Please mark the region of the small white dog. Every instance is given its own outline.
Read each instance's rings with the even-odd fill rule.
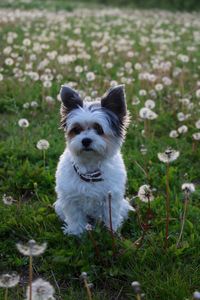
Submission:
[[[125,135],[129,119],[126,107],[125,96],[123,86],[117,86],[110,89],[100,102],[86,102],[82,100],[78,93],[68,86],[62,86],[60,94],[62,102],[61,107],[61,122],[62,126],[66,132],[67,142],[68,146],[60,158],[56,173],[56,184],[57,200],[55,203],[55,209],[60,218],[64,221],[64,233],[69,234],[78,235],[82,233],[90,219],[101,220],[109,228],[109,209],[108,192],[112,193],[111,209],[113,230],[116,231],[128,215],[129,210],[133,210],[128,201],[124,199],[126,178],[126,171],[120,151]]]

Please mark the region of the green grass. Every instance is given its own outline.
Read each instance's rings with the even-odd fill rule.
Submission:
[[[192,134],[199,131],[194,124],[199,118],[199,99],[196,95],[198,77],[200,60],[197,32],[199,31],[199,15],[163,13],[152,11],[147,13],[130,11],[111,12],[102,11],[102,15],[97,11],[84,12],[77,16],[76,10],[67,17],[61,13],[51,13],[45,12],[40,15],[32,12],[32,17],[23,15],[13,21],[9,20],[0,21],[0,32],[3,37],[1,45],[1,73],[4,77],[0,84],[0,121],[1,127],[0,158],[0,194],[12,195],[17,202],[10,206],[0,203],[0,250],[1,256],[0,271],[17,271],[21,277],[20,285],[9,291],[10,299],[23,299],[28,280],[28,258],[21,255],[16,248],[17,241],[26,242],[32,238],[39,242],[47,241],[48,245],[46,252],[42,256],[34,258],[34,278],[41,277],[51,282],[56,290],[56,299],[87,299],[86,291],[79,277],[82,271],[87,272],[90,280],[94,285],[93,292],[93,299],[105,300],[118,299],[135,299],[130,283],[135,280],[139,281],[148,300],[175,300],[192,299],[192,293],[200,288],[199,283],[200,262],[199,255],[200,232],[199,216],[200,212],[199,193],[199,144],[192,152]],[[101,257],[97,257],[92,243],[87,232],[80,238],[63,235],[60,222],[52,207],[56,197],[54,190],[55,184],[55,172],[58,160],[65,147],[64,134],[59,128],[59,114],[60,102],[56,100],[61,85],[65,82],[75,82],[77,89],[83,91],[90,97],[94,89],[100,97],[109,87],[112,79],[120,83],[125,81],[128,106],[132,119],[122,151],[128,173],[127,194],[129,198],[136,196],[140,186],[147,183],[154,188],[155,199],[152,203],[153,219],[149,230],[140,249],[133,244],[142,234],[137,217],[133,212],[121,229],[121,235],[116,235],[116,256],[113,256],[110,232],[99,223],[93,231],[93,236],[99,248]],[[165,192],[166,166],[158,160],[157,153],[165,150],[168,145],[181,152],[180,157],[170,166],[170,186],[171,212],[169,248],[164,250],[165,230]],[[159,115],[157,119],[150,122],[150,133],[146,138],[140,133],[144,128],[144,123],[139,117],[139,110],[151,96],[150,92],[166,76],[172,79],[172,84],[157,92],[155,112]],[[185,182],[192,182],[196,184],[196,192],[191,195],[181,248],[176,249],[176,243],[180,230],[180,222],[183,209],[183,195],[180,186]],[[152,83],[141,80],[136,65],[139,61],[142,65],[142,69],[157,76],[156,82]],[[46,153],[46,165],[44,169],[42,152],[36,148],[37,141],[43,138],[49,140],[50,146]],[[154,70],[151,62],[155,58],[171,62],[170,70]],[[84,54],[90,55],[90,59],[80,56],[67,64],[59,63],[58,55]],[[188,126],[188,132],[175,139],[169,138],[169,132],[183,124]],[[21,58],[18,63],[14,54],[12,67],[5,64],[5,59],[12,56],[2,51],[8,46],[12,46],[11,53],[17,53]],[[57,54],[44,69],[38,70],[38,63],[49,57],[47,53],[56,50]],[[48,73],[54,74],[51,88],[44,88],[41,76]],[[141,216],[144,221],[146,215],[147,205],[136,198],[131,202],[140,208]],[[29,127],[24,130],[17,125],[20,118],[27,118],[30,123]],[[181,111],[192,116],[183,122],[178,121],[176,114]],[[180,102],[180,98],[189,98],[194,108],[184,107]],[[39,74],[40,80],[34,82],[27,73],[30,69]],[[89,71],[95,72],[96,79],[92,82],[87,82],[85,74]],[[38,108],[23,108],[24,103],[37,100]],[[187,54],[190,62],[184,64],[177,58],[179,54]],[[10,45],[7,39],[9,32],[17,32],[17,37]],[[77,64],[88,69],[77,76],[75,70]],[[31,46],[23,48],[22,44],[25,37],[31,40]],[[52,96],[55,101],[50,106],[45,100],[45,96]],[[140,151],[142,143],[148,149],[147,155],[143,156]],[[22,77],[14,77],[15,67],[22,71]],[[136,95],[140,100],[139,105],[132,105],[132,100]],[[126,61],[132,63],[131,73],[125,66]],[[158,44],[153,40],[159,37],[167,39]],[[177,77],[172,74],[179,67],[181,74]],[[143,88],[148,92],[146,96],[138,95]],[[108,62],[114,63],[111,69],[105,68]],[[109,49],[104,54],[100,51],[104,46]],[[0,299],[4,299],[4,292],[1,288]],[[134,53],[134,57],[128,57],[129,50]],[[194,46],[193,52],[188,51],[188,46]],[[36,60],[31,60],[31,54],[36,54]],[[44,45],[41,51],[37,50],[40,45]],[[78,28],[82,29],[80,33],[74,32]],[[174,94],[178,89],[180,96]],[[32,68],[26,65],[32,62]],[[62,74],[61,79],[55,77]],[[73,41],[79,41],[78,45]]]

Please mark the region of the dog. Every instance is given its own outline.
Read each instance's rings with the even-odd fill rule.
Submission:
[[[117,230],[128,216],[128,212],[134,209],[124,197],[127,175],[120,149],[124,140],[129,121],[129,114],[126,106],[125,93],[123,85],[119,85],[110,89],[99,101],[87,102],[82,100],[78,92],[66,85],[61,87],[60,95],[61,99],[61,127],[64,129],[67,141],[67,146],[58,163],[56,174],[56,186],[57,200],[54,204],[55,210],[58,215],[64,223],[63,230],[65,234],[76,235],[80,235],[86,230],[86,226],[91,219],[96,221],[100,220],[110,229],[110,212],[111,214],[113,232]],[[112,196],[111,203],[109,205],[108,197],[108,192]]]

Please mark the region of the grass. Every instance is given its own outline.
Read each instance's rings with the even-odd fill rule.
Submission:
[[[51,282],[56,290],[56,299],[87,299],[86,289],[79,277],[83,271],[88,273],[89,280],[94,284],[92,295],[93,299],[134,299],[131,281],[139,281],[148,300],[175,300],[192,299],[192,293],[199,288],[199,255],[200,231],[199,216],[200,212],[199,195],[199,158],[200,152],[198,143],[195,151],[192,150],[192,134],[198,131],[194,123],[199,119],[198,76],[200,59],[198,37],[199,25],[198,14],[178,14],[150,11],[145,13],[130,11],[96,11],[72,12],[67,16],[62,13],[34,12],[30,14],[19,11],[19,17],[10,9],[10,13],[14,19],[8,17],[6,12],[0,22],[0,30],[4,40],[1,44],[1,72],[3,79],[0,83],[1,140],[0,145],[0,188],[1,194],[11,195],[17,201],[10,206],[0,203],[0,251],[1,255],[0,270],[5,271],[16,270],[21,276],[20,284],[9,292],[9,299],[23,299],[28,279],[28,258],[21,255],[15,246],[18,241],[26,242],[32,238],[39,242],[47,241],[48,245],[46,252],[41,256],[34,258],[34,279],[40,276]],[[56,165],[65,145],[63,131],[58,129],[60,102],[56,100],[61,85],[65,82],[72,82],[89,97],[95,89],[100,97],[109,87],[112,80],[126,83],[127,102],[132,118],[122,151],[128,173],[127,194],[129,198],[136,196],[140,185],[149,184],[156,189],[154,193],[155,199],[150,205],[155,216],[140,248],[136,247],[134,243],[142,234],[136,214],[132,213],[121,229],[121,235],[115,237],[116,256],[112,252],[113,243],[110,232],[99,223],[92,233],[101,257],[97,257],[93,244],[87,232],[80,238],[63,235],[60,222],[52,206],[56,198],[54,190]],[[165,231],[166,166],[158,160],[157,153],[165,150],[169,145],[180,152],[180,157],[170,165],[169,179],[170,191],[170,217],[168,250],[164,249]],[[172,79],[172,84],[156,92],[154,111],[158,114],[158,118],[149,122],[149,131],[146,137],[140,133],[144,128],[144,123],[138,115],[146,100],[152,97],[152,88],[155,92],[157,83],[161,83],[164,76]],[[176,245],[181,225],[181,215],[183,211],[183,195],[180,186],[185,182],[193,182],[196,186],[189,203],[181,247],[177,249]],[[50,146],[46,153],[45,168],[43,162],[43,153],[35,147],[39,139],[48,139]],[[169,132],[183,124],[188,126],[188,132],[175,139],[169,138]],[[142,220],[146,217],[147,205],[135,197],[132,204],[139,207]],[[152,67],[152,59],[171,63],[170,69],[158,69]],[[157,77],[155,82],[143,81],[138,74],[145,72],[154,73]],[[23,129],[18,126],[18,120],[25,117],[30,123],[29,127]],[[177,116],[179,112],[192,115],[183,122],[178,121]],[[96,79],[92,82],[87,82],[85,74],[90,71],[94,72]],[[36,100],[39,105],[35,108],[30,106],[27,110],[23,105]],[[178,99],[188,98],[192,108],[183,105]],[[189,57],[189,62],[183,63],[178,57],[181,53]],[[36,72],[41,78],[36,81],[32,81],[30,71]],[[37,66],[45,59],[49,60],[48,65],[41,69]],[[80,75],[74,70],[78,65],[86,69]],[[140,149],[143,144],[147,149],[147,154],[142,156]],[[11,44],[8,37],[13,35],[10,31],[18,34]],[[136,105],[131,104],[134,97],[139,97],[140,103]],[[51,81],[51,87],[45,89],[43,81]],[[30,46],[22,46],[25,38],[31,41]],[[12,56],[13,64],[9,66],[5,61]],[[51,51],[57,51],[55,58],[49,59]],[[54,99],[50,105],[46,100],[46,96],[50,96]],[[4,48],[11,46],[11,53],[5,54]],[[64,54],[72,61],[64,63]],[[142,70],[138,70],[136,63],[141,63]],[[0,299],[3,299],[4,292],[1,288]],[[141,90],[145,90],[147,95],[141,96]],[[132,62],[131,68],[127,67],[126,62]],[[109,70],[107,62],[114,64]],[[47,79],[47,74],[52,74],[51,80]],[[179,75],[173,75],[177,70],[181,71]]]

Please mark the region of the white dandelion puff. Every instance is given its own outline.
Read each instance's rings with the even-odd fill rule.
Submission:
[[[151,187],[149,186],[151,185],[145,185],[147,184],[143,185],[139,188],[138,195],[139,199],[143,202],[147,202],[146,203],[150,201],[153,201],[154,199],[154,198]]]
[[[11,205],[15,202],[17,201],[11,196],[7,196],[5,193],[2,198],[4,204],[7,205]]]
[[[47,150],[49,147],[50,146],[48,141],[44,139],[42,139],[38,141],[37,144],[37,148],[40,150]]]
[[[173,138],[177,138],[179,135],[177,131],[178,130],[173,130],[169,133],[169,137]]]
[[[195,192],[195,185],[192,183],[186,183],[182,184],[181,188],[183,192],[189,194]]]
[[[194,140],[199,141],[200,139],[200,132],[196,132],[198,133],[194,133],[192,136]]]
[[[158,153],[158,156],[159,160],[165,163],[169,163],[175,160],[179,157],[180,152],[172,149],[171,148],[167,148],[163,153]]]
[[[29,121],[27,119],[23,118],[18,121],[18,125],[23,128],[27,128],[29,125]]]
[[[32,300],[47,300],[52,299],[53,295],[55,291],[53,286],[47,281],[44,280],[40,278],[36,280],[32,283]],[[29,299],[29,295],[30,291],[29,290],[30,288],[28,287],[26,292],[27,300]]]
[[[14,273],[5,273],[0,275],[0,287],[6,288],[10,288],[16,286],[18,284],[20,277],[17,273],[13,272]]]
[[[37,241],[32,240],[28,240],[30,241],[26,244],[18,243],[16,244],[18,251],[22,254],[26,256],[38,256],[42,254],[43,254],[46,249],[47,245],[47,243],[45,242],[41,244],[40,245],[35,242]]]

